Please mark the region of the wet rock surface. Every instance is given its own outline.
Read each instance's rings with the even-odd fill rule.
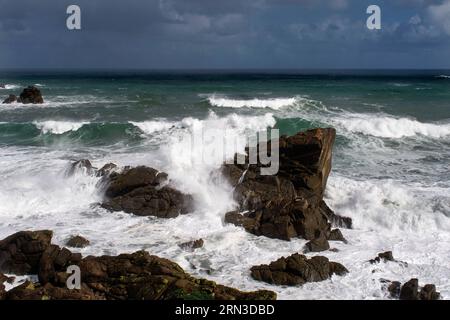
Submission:
[[[143,300],[192,299],[259,300],[276,299],[276,295],[273,291],[262,290],[251,292],[244,292],[228,287],[220,285],[208,280],[195,278],[189,275],[179,266],[169,260],[157,257],[143,251],[115,256],[102,256],[98,257],[90,256],[83,258],[78,254],[71,253],[68,249],[57,246],[50,243],[52,234],[50,231],[37,231],[35,232],[20,232],[2,240],[0,248],[8,248],[12,245],[20,244],[20,248],[32,248],[39,247],[39,250],[26,251],[23,258],[28,259],[28,255],[32,255],[34,261],[29,261],[27,274],[37,273],[39,277],[39,282],[35,283],[28,281],[6,292],[0,287],[0,298],[8,300],[38,300],[65,299],[88,300]],[[66,271],[68,265],[75,265],[79,267],[81,272],[81,288],[71,290],[67,288],[66,283],[69,275]],[[0,271],[11,270],[10,266],[16,264],[17,257],[3,255]],[[15,270],[26,270],[22,267]]]
[[[323,195],[331,166],[332,149],[336,133],[333,128],[308,130],[290,137],[282,136],[279,141],[279,171],[276,175],[270,176],[261,175],[260,170],[262,166],[260,163],[251,165],[227,164],[222,167],[223,174],[234,188],[234,197],[239,206],[239,210],[225,214],[225,221],[243,227],[249,232],[259,236],[264,236],[286,240],[297,237],[313,240],[321,238],[337,240],[336,235],[331,235],[331,221],[342,227],[351,227],[351,219],[337,216],[323,201]],[[266,149],[270,150],[270,143]]]
[[[193,199],[191,195],[187,195],[175,189],[168,185],[168,175],[155,169],[143,166],[133,168],[129,168],[119,173],[115,171],[109,175],[105,194],[107,198],[102,204],[102,207],[112,211],[122,211],[142,216],[154,216],[164,218],[174,218],[181,214],[189,213],[193,207]]]
[[[344,266],[336,262],[329,261],[328,258],[320,256],[316,256],[309,259],[305,256],[297,253],[286,258],[284,257],[272,262],[268,265],[262,265],[251,267],[251,276],[256,280],[266,282],[270,284],[294,286],[303,284],[309,282],[318,282],[328,279],[334,274],[342,276],[345,275],[348,271]]]
[[[190,250],[192,251],[199,248],[202,248],[204,244],[204,240],[202,239],[199,239],[195,240],[182,243],[178,246],[181,246],[179,247],[186,250]]]

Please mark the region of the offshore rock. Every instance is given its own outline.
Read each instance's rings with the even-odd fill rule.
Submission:
[[[225,221],[243,227],[249,232],[259,236],[264,236],[286,240],[297,237],[301,237],[310,240],[322,237],[336,239],[336,234],[331,235],[331,222],[346,227],[351,227],[351,219],[337,216],[323,201],[323,194],[331,167],[332,149],[336,133],[333,128],[308,130],[290,137],[282,136],[279,141],[279,172],[273,176],[260,175],[261,164],[242,165],[236,164],[225,164],[222,168],[222,173],[234,188],[233,196],[239,206],[238,210],[225,214]],[[266,148],[270,151],[270,145]]]

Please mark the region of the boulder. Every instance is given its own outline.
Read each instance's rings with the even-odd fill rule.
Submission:
[[[21,285],[16,287],[5,293],[0,282],[0,298],[8,300],[51,300],[55,299],[96,300],[157,300],[180,299],[258,300],[271,300],[276,299],[276,295],[273,291],[261,290],[250,292],[242,292],[236,289],[220,285],[208,280],[195,278],[189,275],[177,264],[169,260],[153,256],[145,251],[140,251],[130,254],[123,254],[116,256],[90,256],[82,258],[80,254],[75,254],[64,248],[51,244],[51,232],[47,231],[30,233],[18,233],[2,240],[0,244],[8,247],[12,244],[20,243],[20,248],[27,248],[26,251],[36,247],[36,241],[42,241],[45,235],[45,246],[41,246],[35,258],[39,261],[33,265],[34,269],[29,268],[28,274],[38,273],[39,282],[35,283],[28,281]],[[66,270],[69,265],[78,265],[81,272],[81,289],[71,290],[67,288],[66,283],[68,276]],[[3,265],[13,265],[15,261],[13,257],[3,258]]]
[[[294,286],[303,284],[307,282],[317,282],[329,279],[333,274],[344,275],[349,271],[344,266],[336,262],[329,261],[328,258],[320,256],[316,256],[309,259],[305,256],[296,253],[286,258],[284,257],[272,262],[268,265],[262,265],[251,267],[251,276],[256,280],[266,282],[270,284]]]
[[[106,198],[101,206],[111,211],[122,211],[142,216],[153,216],[165,218],[173,218],[181,214],[185,214],[193,210],[193,199],[191,195],[187,195],[167,185],[168,181],[168,175],[155,169],[143,166],[125,169],[122,173],[113,172],[109,175],[105,192]]]
[[[108,176],[117,169],[118,169],[118,166],[116,164],[112,163],[108,163],[106,164],[96,172],[96,176],[103,177]]]
[[[43,98],[39,89],[33,86],[29,86],[23,90],[18,99],[18,102],[20,102],[24,104],[40,104],[44,103],[44,102]]]
[[[426,284],[420,291],[419,295],[419,299],[422,300],[428,300],[426,301],[435,300],[439,300],[440,298],[440,293],[436,291],[436,286],[433,284]]]
[[[402,285],[400,291],[399,299],[402,300],[418,300],[419,298],[419,291],[418,293],[419,288],[418,283],[418,279],[412,279]]]
[[[327,240],[324,235],[321,235],[321,236],[306,243],[304,251],[305,253],[310,252],[319,252],[329,250],[330,248],[329,242]]]
[[[9,97],[7,98],[3,101],[3,104],[9,104],[13,103],[17,101],[17,96],[10,94],[12,95],[7,96]]]
[[[66,244],[68,247],[79,248],[84,248],[90,244],[90,241],[83,237],[79,235],[74,236],[70,237],[66,243]]]
[[[297,237],[313,240],[322,235],[329,239],[331,231],[330,221],[340,219],[326,205],[322,200],[328,176],[331,169],[331,160],[332,148],[336,133],[333,128],[309,130],[291,137],[282,136],[279,141],[279,172],[273,176],[261,175],[260,170],[263,164],[226,164],[222,166],[222,174],[234,188],[233,196],[239,206],[237,211],[230,212],[225,215],[225,221],[243,227],[249,232],[259,236],[264,236],[286,240]],[[341,222],[341,226],[351,226],[351,219],[343,218],[347,223]],[[246,156],[246,163],[250,158]],[[250,153],[248,147],[246,153]]]

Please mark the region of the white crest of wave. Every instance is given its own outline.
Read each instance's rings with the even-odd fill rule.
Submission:
[[[152,133],[168,130],[172,128],[176,125],[176,122],[169,122],[163,119],[162,119],[158,121],[152,121],[136,122],[130,121],[129,123],[137,127],[143,132],[146,134],[154,134]]]
[[[35,122],[34,121],[34,125],[44,133],[62,134],[71,131],[76,131],[82,127],[84,125],[89,123],[87,122],[79,122],[61,121],[47,120],[49,121]]]
[[[436,76],[436,78],[445,79],[450,79],[450,75],[440,75]]]
[[[405,118],[395,118],[391,116],[370,115],[366,114],[350,114],[345,117],[333,119],[336,124],[351,132],[364,134],[384,138],[396,138],[409,137],[419,135],[435,138],[441,138],[450,135],[450,124],[423,123],[413,119]]]
[[[297,97],[279,98],[274,98],[262,99],[258,98],[250,99],[234,99],[221,96],[212,95],[208,97],[209,103],[213,106],[217,107],[238,108],[248,107],[249,108],[268,108],[276,110],[290,106],[291,106],[297,103],[298,99]]]

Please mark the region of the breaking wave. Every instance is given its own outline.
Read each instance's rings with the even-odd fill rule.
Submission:
[[[209,103],[213,106],[217,107],[234,108],[245,108],[243,107],[252,108],[268,108],[276,110],[287,107],[295,105],[299,100],[297,97],[279,98],[259,99],[261,98],[245,99],[236,99],[228,98],[224,96],[211,95],[207,98]]]

